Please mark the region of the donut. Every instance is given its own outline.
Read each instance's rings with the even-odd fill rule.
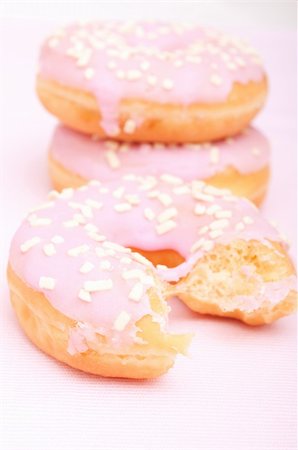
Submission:
[[[96,136],[90,137],[81,133],[77,133],[63,126],[57,126],[49,150],[49,166],[50,176],[56,189],[60,190],[67,187],[78,187],[93,179],[97,179],[103,182],[107,182],[121,178],[126,174],[132,173],[143,176],[149,175],[160,176],[165,173],[180,177],[186,182],[198,179],[220,188],[228,188],[236,195],[246,197],[258,205],[264,199],[269,179],[269,165],[270,153],[269,144],[265,137],[255,129],[248,128],[235,138],[229,138],[213,145],[209,143],[201,144],[156,144],[146,143],[140,144],[120,143],[109,140],[98,140]]]
[[[67,188],[60,193],[52,191],[47,202],[31,211],[15,234],[11,246],[8,267],[8,276],[12,303],[24,331],[38,347],[55,358],[81,370],[104,376],[142,378],[149,378],[163,374],[172,366],[177,352],[185,353],[190,339],[189,335],[170,335],[167,328],[168,302],[172,296],[177,296],[194,311],[239,319],[250,325],[269,323],[294,311],[296,303],[296,284],[295,271],[280,233],[262,218],[257,208],[250,202],[198,181],[186,183],[174,176],[144,177],[129,174],[119,180],[101,184],[97,179],[77,189]]]
[[[123,141],[148,142],[200,142],[211,141],[235,135],[247,126],[263,105],[267,94],[267,78],[259,57],[251,46],[212,28],[203,28],[196,25],[146,22],[135,23],[117,22],[93,22],[84,24],[75,24],[59,30],[46,40],[41,50],[37,80],[37,93],[44,106],[62,122],[75,130]]]

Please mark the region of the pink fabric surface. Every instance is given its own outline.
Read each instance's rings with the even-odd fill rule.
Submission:
[[[53,360],[36,349],[24,336],[11,309],[5,277],[5,270],[10,240],[20,221],[29,208],[43,200],[50,187],[47,175],[46,152],[55,121],[40,105],[34,93],[34,76],[39,45],[45,35],[53,29],[54,23],[12,20],[1,23],[1,104],[2,108],[1,127],[2,186],[1,243],[1,332],[1,374],[3,390],[1,395],[2,413],[2,450],[141,450],[290,450],[296,448],[295,421],[296,387],[296,317],[288,317],[266,327],[250,328],[235,321],[198,316],[174,300],[172,313],[173,329],[196,332],[188,357],[178,357],[175,368],[162,378],[152,381],[126,381],[98,378],[75,371]],[[264,215],[276,220],[291,242],[293,256],[296,249],[296,110],[295,35],[290,33],[241,30],[242,35],[251,41],[263,55],[270,79],[270,97],[266,107],[255,122],[272,142],[272,178],[268,197],[263,207]]]

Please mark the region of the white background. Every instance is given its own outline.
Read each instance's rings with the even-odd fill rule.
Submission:
[[[296,52],[288,32],[295,30],[296,2],[225,2],[59,2],[55,3],[1,2],[0,62],[1,66],[0,97],[1,119],[0,125],[1,185],[1,269],[0,337],[2,390],[1,395],[1,450],[273,450],[295,450],[295,340],[296,325],[294,317],[281,320],[272,326],[251,329],[236,322],[210,318],[199,318],[182,306],[173,303],[173,323],[196,333],[189,358],[178,358],[175,368],[162,379],[146,382],[107,380],[82,374],[52,360],[38,351],[25,339],[10,308],[5,273],[9,244],[14,231],[29,208],[43,199],[50,186],[47,175],[46,151],[55,121],[41,107],[34,93],[34,76],[39,46],[44,37],[56,27],[78,18],[122,19],[153,18],[169,20],[189,20],[235,30],[256,45],[263,56],[269,74],[271,91],[268,103],[256,122],[272,142],[272,180],[268,197],[263,208],[264,214],[277,220],[295,248],[296,237],[295,206],[296,174],[295,167],[296,155],[295,64]]]

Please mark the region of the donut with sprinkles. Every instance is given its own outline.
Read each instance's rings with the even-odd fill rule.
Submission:
[[[51,192],[48,201],[30,212],[16,233],[11,245],[8,269],[11,300],[21,325],[31,340],[46,353],[74,367],[91,373],[113,377],[150,378],[163,374],[172,366],[177,353],[185,353],[190,339],[189,335],[173,335],[168,332],[168,317],[170,298],[176,296],[192,309],[202,314],[210,314],[234,318],[251,325],[269,323],[294,311],[296,303],[296,276],[284,240],[275,227],[264,220],[255,206],[247,200],[232,196],[228,190],[220,190],[201,181],[186,183],[178,177],[164,173],[158,177],[148,176],[124,175],[122,179],[102,184],[97,179],[75,190],[71,188]]]
[[[248,198],[259,206],[266,194],[269,178],[270,168],[270,150],[268,141],[260,132],[253,128],[249,127],[236,137],[227,139],[213,143],[195,144],[131,143],[122,143],[110,140],[100,140],[96,135],[91,137],[74,131],[61,125],[56,128],[49,149],[49,172],[55,188],[59,190],[68,187],[78,187],[93,179],[97,179],[105,183],[122,177],[127,174],[132,173],[143,176],[148,175],[159,176],[163,174],[166,168],[167,174],[181,178],[185,182],[196,180],[203,180],[207,183],[220,188],[228,188],[236,195]]]
[[[220,31],[189,24],[176,24],[157,22],[93,22],[75,24],[59,30],[46,40],[41,50],[37,80],[37,92],[43,105],[64,123],[75,130],[123,141],[148,142],[205,142],[233,136],[246,127],[264,104],[267,92],[267,78],[259,57],[251,46]]]

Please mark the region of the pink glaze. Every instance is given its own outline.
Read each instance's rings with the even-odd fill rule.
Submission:
[[[259,57],[250,46],[223,33],[210,28],[203,28],[196,25],[143,22],[137,23],[95,22],[84,24],[75,24],[58,31],[44,43],[40,57],[40,74],[42,78],[92,93],[97,99],[102,115],[102,126],[109,135],[117,135],[118,104],[121,100],[131,98],[163,103],[188,105],[194,103],[212,103],[226,100],[235,82],[245,84],[251,81],[260,82],[265,75]],[[136,121],[143,120],[139,116]]]
[[[235,138],[221,141],[214,144],[171,144],[167,145],[159,144],[123,144],[112,141],[101,141],[71,130],[60,125],[56,129],[51,143],[49,152],[51,157],[65,168],[87,180],[98,179],[103,182],[118,179],[129,173],[134,173],[138,175],[150,175],[159,176],[166,172],[179,177],[186,181],[191,181],[197,179],[207,179],[231,167],[236,169],[240,174],[248,174],[256,172],[269,165],[270,152],[268,140],[258,131],[250,127]],[[110,156],[116,159],[116,164],[110,161]]]
[[[66,188],[61,194],[52,191],[49,202],[30,212],[17,232],[11,245],[10,264],[17,275],[33,289],[43,292],[53,306],[67,316],[79,322],[72,334],[69,351],[74,352],[85,345],[82,337],[86,336],[86,330],[82,332],[87,323],[87,333],[99,332],[110,337],[116,347],[136,338],[135,322],[148,313],[163,326],[167,325],[164,318],[152,312],[147,293],[148,288],[153,285],[157,289],[161,289],[153,278],[160,277],[169,281],[177,280],[190,271],[193,265],[217,243],[228,243],[236,239],[250,240],[257,239],[270,247],[270,241],[282,241],[276,229],[263,219],[259,212],[249,201],[231,196],[228,191],[219,190],[200,182],[184,183],[178,179],[170,178],[164,175],[159,179],[152,177],[138,177],[130,175],[121,180],[109,182],[103,185],[96,180],[76,190]],[[157,271],[144,257],[140,262],[137,254],[132,254],[129,249],[121,247],[115,249],[110,242],[147,250],[172,249],[180,253],[186,261],[175,268],[160,267]],[[262,295],[258,297],[258,303],[271,300],[271,291],[274,290],[274,303],[283,299],[292,286],[292,280],[282,280],[281,287],[268,285]],[[82,288],[91,290],[87,282],[107,280],[113,286],[103,291],[91,292],[89,301],[78,298]],[[112,330],[118,315],[123,311],[130,316],[124,330]],[[130,299],[130,294],[137,281],[141,282],[143,291],[137,300]],[[123,279],[123,272],[137,269],[141,272],[141,279]],[[40,285],[40,277],[49,277],[55,282],[51,289]],[[29,249],[28,242],[33,238],[40,239]],[[148,207],[155,215],[155,219],[148,220]],[[89,273],[80,272],[84,263],[88,266]],[[173,209],[176,214],[169,220],[169,214]],[[216,237],[212,234],[216,230],[223,230]],[[82,251],[76,254],[68,255],[78,248]],[[201,242],[196,248],[192,248],[199,238]],[[166,211],[167,217],[162,219],[160,215]],[[130,207],[130,211],[118,211]],[[157,233],[164,227],[162,235]],[[201,208],[207,208],[204,214]],[[222,216],[231,216],[223,220]]]

